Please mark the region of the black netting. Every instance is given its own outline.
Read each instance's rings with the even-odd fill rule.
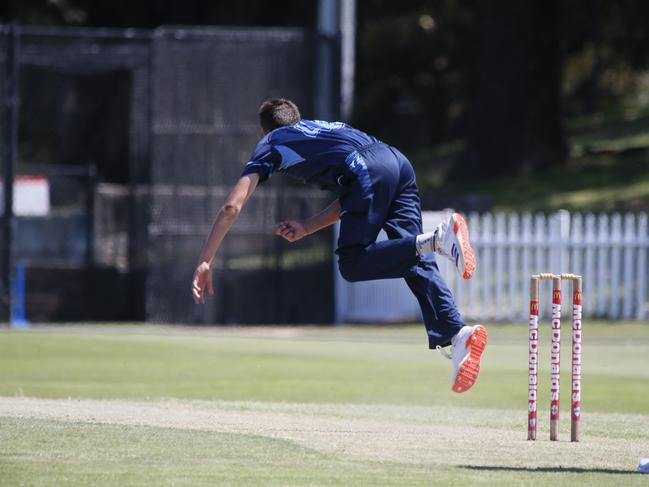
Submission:
[[[314,37],[298,29],[218,29],[162,28],[157,31],[20,27],[21,106],[18,174],[46,174],[51,187],[52,213],[40,220],[18,218],[14,254],[28,264],[27,315],[40,319],[145,319],[151,321],[245,323],[324,322],[332,320],[331,232],[324,232],[291,246],[273,236],[273,223],[283,217],[304,217],[328,205],[327,196],[276,178],[258,190],[217,257],[215,272],[216,295],[206,307],[194,307],[190,297],[190,281],[199,251],[215,215],[261,134],[257,122],[257,106],[269,95],[294,98],[307,118],[313,114]],[[0,35],[0,90],[4,90],[6,35]],[[39,247],[24,245],[28,235],[48,234],[48,244]]]
[[[7,68],[6,64],[7,54],[7,33],[2,29],[3,25],[0,25],[0,100],[6,102],[7,93],[6,92],[6,86]],[[3,171],[5,162],[6,152],[5,142],[6,132],[5,121],[6,123],[6,108],[3,102],[2,107],[2,111],[0,115],[0,156],[2,163]],[[0,251],[5,243],[0,238]]]
[[[280,95],[294,99],[308,115],[312,110],[313,41],[301,31],[227,30],[157,30],[154,40],[154,73],[153,147],[150,255],[154,261],[147,278],[147,316],[154,321],[177,321],[189,318],[198,321],[271,323],[276,322],[320,322],[332,320],[331,236],[328,232],[288,247],[272,235],[273,223],[284,216],[301,217],[327,204],[322,195],[291,186],[279,178],[259,189],[221,249],[215,270],[216,295],[208,307],[194,307],[188,298],[189,284],[200,246],[231,184],[236,180],[261,134],[256,117],[257,106],[266,97]]]

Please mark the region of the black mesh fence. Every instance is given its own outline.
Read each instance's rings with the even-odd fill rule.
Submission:
[[[0,98],[3,102],[0,106],[2,113],[0,113],[0,157],[2,157],[2,164],[4,169],[6,153],[6,141],[5,139],[7,135],[6,128],[7,109],[6,104],[9,100],[6,85],[8,74],[7,58],[8,56],[8,38],[10,34],[10,31],[7,27],[0,24]],[[0,240],[0,246],[4,246],[6,243]],[[4,170],[3,172],[3,180],[4,178]]]
[[[218,254],[214,271],[216,295],[203,307],[191,302],[190,283],[199,250],[220,205],[261,135],[256,116],[259,103],[268,96],[290,97],[300,105],[304,116],[313,116],[315,36],[298,29],[219,29],[163,28],[153,31],[19,27],[20,104],[18,174],[42,174],[48,177],[52,202],[51,212],[37,221],[18,217],[13,259],[27,262],[27,317],[41,320],[100,319],[144,319],[158,322],[209,323],[270,323],[331,322],[333,303],[331,233],[325,232],[291,245],[272,236],[273,223],[283,217],[301,218],[328,205],[327,196],[276,178],[259,188]],[[54,238],[76,240],[85,257],[52,255],[51,245],[25,253],[25,231],[46,234],[56,218],[61,222]],[[5,79],[6,35],[0,35],[0,91]],[[65,232],[63,220],[73,218],[76,232]],[[71,189],[81,184],[80,198],[73,198]],[[53,204],[68,197],[68,204]],[[83,198],[89,187],[92,198]]]
[[[330,320],[332,297],[331,233],[325,232],[293,244],[284,243],[272,235],[272,223],[282,217],[303,217],[323,208],[326,203],[324,198],[309,191],[276,187],[259,188],[225,241],[214,265],[215,298],[208,300],[208,306],[192,306],[188,296],[191,276],[196,264],[197,252],[227,191],[226,187],[189,187],[157,186],[151,196],[154,201],[149,248],[152,256],[159,260],[152,265],[147,283],[147,315],[158,321],[177,321],[188,316],[197,321],[228,323],[250,322],[254,323],[321,322]]]

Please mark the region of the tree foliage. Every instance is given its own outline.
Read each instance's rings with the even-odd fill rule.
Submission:
[[[478,176],[488,173],[522,171],[559,163],[566,158],[561,127],[566,117],[581,117],[599,114],[618,116],[649,109],[648,96],[642,104],[634,94],[646,88],[649,50],[649,2],[642,0],[553,0],[546,2],[523,2],[512,0],[412,0],[404,3],[387,0],[357,0],[358,20],[356,89],[354,124],[410,151],[452,140],[468,140],[460,171],[470,170]],[[226,1],[192,0],[183,1],[69,0],[8,0],[0,4],[0,19],[36,24],[56,24],[152,28],[164,24],[292,26],[316,27],[317,1],[285,0],[271,2],[259,0]]]

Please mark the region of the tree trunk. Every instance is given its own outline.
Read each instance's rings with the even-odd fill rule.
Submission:
[[[566,155],[566,147],[561,123],[560,100],[561,63],[559,49],[559,37],[558,0],[548,0],[544,2],[512,0],[483,0],[479,3],[480,13],[480,44],[479,79],[471,113],[467,149],[455,175],[474,177],[528,172],[564,162]]]

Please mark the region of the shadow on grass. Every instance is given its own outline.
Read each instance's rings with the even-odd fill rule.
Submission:
[[[589,212],[606,211],[638,211],[645,208],[649,199],[649,167],[647,163],[649,147],[610,151],[602,151],[571,159],[563,166],[555,166],[534,173],[521,175],[509,175],[445,185],[444,190],[458,193],[469,192],[481,193],[492,198],[493,205],[500,210],[515,211],[555,211],[560,208],[575,211]]]
[[[593,473],[621,475],[630,475],[637,474],[637,472],[630,470],[599,468],[560,467],[533,467],[494,466],[466,465],[458,468],[481,471],[502,471],[540,473]]]

